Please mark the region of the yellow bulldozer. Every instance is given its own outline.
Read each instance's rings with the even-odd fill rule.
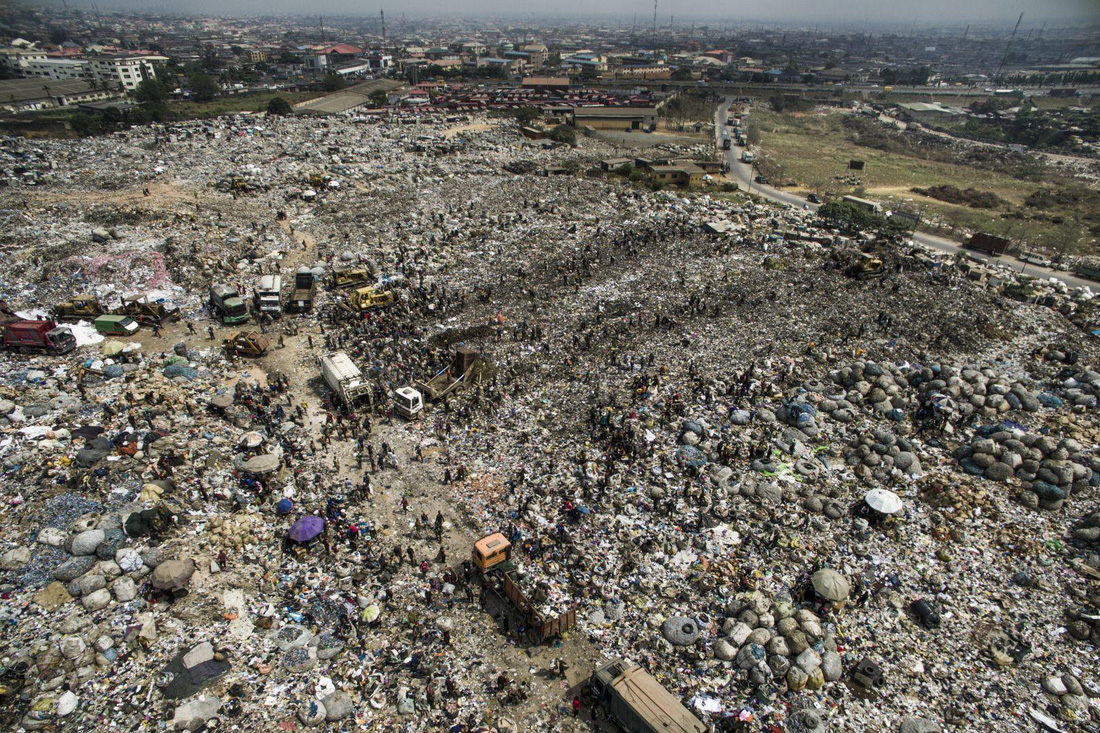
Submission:
[[[882,260],[868,253],[860,252],[851,262],[844,272],[849,276],[858,279],[863,280],[883,277],[885,273]]]
[[[348,298],[342,305],[348,310],[359,313],[389,305],[396,300],[392,291],[381,290],[376,286],[368,286],[353,290],[348,294]]]
[[[106,311],[94,296],[86,295],[79,295],[58,304],[54,309],[53,318],[58,321],[79,321],[84,320],[93,321]]]
[[[351,266],[338,266],[333,269],[330,282],[330,289],[340,289],[355,288],[364,286],[372,280],[370,274],[367,269]]]

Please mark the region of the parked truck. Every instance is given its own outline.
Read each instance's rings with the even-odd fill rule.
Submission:
[[[742,152],[741,157],[741,162],[751,164],[754,162],[755,158],[754,154],[746,150]]]
[[[722,146],[722,150],[730,150],[732,145],[731,138],[727,136],[723,137]]]
[[[236,289],[231,286],[223,284],[215,284],[210,287],[209,296],[210,305],[214,315],[228,325],[243,323],[249,319],[249,311],[247,305],[241,298]]]
[[[524,618],[524,625],[537,641],[541,642],[561,634],[573,628],[576,623],[576,608],[570,608],[557,615],[547,615],[539,611],[537,607],[520,588],[515,575],[515,565],[511,562],[512,552],[511,542],[501,533],[494,533],[481,538],[474,543],[472,554],[472,562],[481,575],[484,586],[510,602]]]
[[[58,326],[54,320],[37,320],[15,319],[4,322],[2,328],[2,343],[5,348],[19,351],[19,353],[26,354],[32,353],[65,354],[76,348],[76,340],[70,328],[66,326]]]
[[[282,311],[282,277],[278,274],[261,275],[256,284],[254,292],[254,306],[259,313],[268,315],[273,318],[280,316]]]
[[[317,286],[316,274],[307,267],[301,266],[295,273],[294,289],[286,305],[287,311],[293,313],[302,313],[309,312],[312,308]]]
[[[1074,273],[1080,277],[1098,281],[1100,281],[1100,265],[1089,263],[1079,263],[1074,269]]]
[[[359,369],[345,352],[335,352],[320,358],[322,375],[326,383],[347,406],[364,397],[370,397],[371,393],[369,384],[364,380]]]
[[[968,249],[982,252],[994,256],[999,256],[1007,251],[1010,241],[1004,238],[982,233],[976,233],[970,237],[964,245]]]
[[[643,668],[627,660],[619,658],[605,664],[596,670],[590,679],[589,684],[596,698],[614,720],[628,733],[705,733],[707,727],[683,705],[680,701]]]

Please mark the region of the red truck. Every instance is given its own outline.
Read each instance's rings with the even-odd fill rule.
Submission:
[[[71,329],[65,326],[58,326],[53,320],[29,320],[17,319],[2,324],[2,345],[8,349],[16,349],[23,354],[35,352],[54,354],[65,354],[76,348],[76,341]]]

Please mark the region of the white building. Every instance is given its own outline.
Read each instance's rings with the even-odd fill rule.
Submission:
[[[109,89],[120,89],[124,91],[134,91],[143,80],[156,78],[155,66],[168,62],[167,56],[98,56],[87,59],[92,79]]]
[[[45,51],[34,49],[8,47],[0,49],[0,66],[10,69],[17,75],[21,76],[25,74],[27,67],[32,63],[44,60],[47,58]]]
[[[24,70],[24,75],[28,77],[35,77],[48,78],[56,80],[67,80],[71,79],[90,80],[89,62],[85,59],[63,58],[46,58],[41,60],[29,61]]]

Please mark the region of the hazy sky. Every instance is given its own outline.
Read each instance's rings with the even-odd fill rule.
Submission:
[[[728,22],[771,20],[789,23],[810,22],[833,24],[893,23],[910,28],[915,18],[919,27],[939,23],[1014,24],[1020,12],[1025,12],[1023,28],[1047,22],[1100,23],[1100,0],[875,0],[772,0],[750,3],[727,0],[658,0],[658,23],[667,26],[670,14],[685,22],[698,17]],[[597,14],[631,22],[636,12],[639,24],[652,24],[653,10],[652,0],[431,0],[403,0],[395,3],[380,0],[221,0],[96,0],[101,9],[111,8],[210,14],[259,15],[280,13],[301,14],[339,14],[376,16],[379,8],[395,19],[403,12],[413,17],[429,14],[507,14],[511,16],[550,17]],[[90,7],[93,0],[68,0],[70,7]],[[42,0],[41,4],[60,5],[60,0]]]

